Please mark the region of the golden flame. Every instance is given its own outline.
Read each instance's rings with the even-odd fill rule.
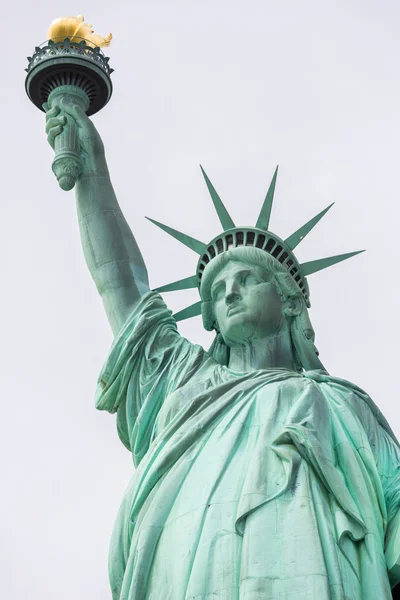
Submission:
[[[56,42],[62,41],[66,38],[68,38],[73,42],[79,42],[83,39],[85,39],[88,45],[93,46],[104,47],[109,46],[113,35],[110,33],[104,38],[94,32],[91,25],[85,22],[83,14],[78,16],[66,17],[59,17],[53,20],[47,32],[47,39]]]

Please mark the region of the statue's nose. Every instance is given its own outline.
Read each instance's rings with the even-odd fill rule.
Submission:
[[[231,292],[227,294],[225,299],[226,303],[228,306],[241,298],[240,293],[236,291],[231,291]]]

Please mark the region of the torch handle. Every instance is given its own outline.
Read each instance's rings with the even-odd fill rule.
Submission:
[[[56,177],[61,188],[66,191],[71,190],[74,186],[82,170],[82,163],[80,152],[78,129],[74,120],[61,109],[60,116],[66,116],[66,121],[63,130],[55,139],[55,155],[52,165],[52,169]],[[63,98],[70,100],[74,104],[79,105],[82,109],[86,111],[89,105],[89,100],[86,93],[82,89],[72,85],[62,85],[53,90],[49,97],[49,103],[51,107],[59,104]]]

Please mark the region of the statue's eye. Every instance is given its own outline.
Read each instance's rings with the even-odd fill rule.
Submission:
[[[224,297],[224,289],[222,285],[220,285],[212,291],[212,299],[214,302],[219,300]]]
[[[247,286],[256,285],[260,283],[261,283],[261,281],[260,277],[254,274],[250,273],[243,275],[242,284]]]

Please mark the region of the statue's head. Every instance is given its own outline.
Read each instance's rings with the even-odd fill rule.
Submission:
[[[269,255],[256,248],[238,247],[227,251],[219,256],[207,266],[203,274],[200,290],[203,303],[202,307],[203,323],[207,330],[216,330],[221,334],[228,345],[239,344],[274,333],[281,327],[284,321],[284,315],[301,311],[301,292],[278,262]]]
[[[235,345],[250,344],[285,330],[290,333],[294,360],[299,371],[323,368],[314,345],[314,335],[307,309],[310,305],[307,276],[357,254],[353,252],[300,264],[293,251],[324,215],[332,205],[329,206],[284,240],[269,230],[269,223],[276,181],[277,170],[272,180],[255,227],[236,227],[208,177],[203,171],[206,183],[224,231],[207,245],[156,221],[151,221],[200,255],[195,275],[157,289],[162,292],[198,287],[201,297],[200,301],[174,315],[177,321],[202,314],[206,330],[216,330],[216,338],[210,350],[220,363],[227,364],[229,359],[229,350]]]
[[[206,330],[215,330],[217,337],[212,349],[217,360],[227,365],[230,348],[236,345],[255,344],[270,337],[288,333],[291,337],[293,352],[293,358],[298,370],[322,367],[314,343],[314,332],[311,325],[304,296],[285,268],[275,259],[258,248],[238,247],[229,250],[218,256],[204,270],[200,289],[203,324]],[[311,360],[303,361],[306,354]]]

